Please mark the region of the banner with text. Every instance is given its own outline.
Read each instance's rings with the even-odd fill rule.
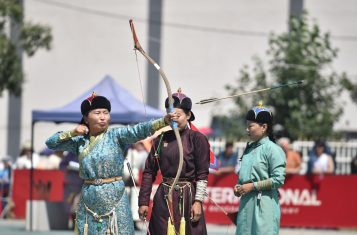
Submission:
[[[32,196],[33,200],[42,200],[54,202],[59,202],[63,200],[64,173],[58,170],[33,170],[33,181]],[[13,179],[12,198],[16,207],[13,208],[16,218],[21,219],[25,218],[26,212],[26,201],[30,199],[30,170],[14,170],[13,173],[14,174]]]
[[[357,175],[336,176],[330,175],[309,175],[304,176],[296,175],[287,175],[284,186],[279,189],[281,210],[281,226],[292,227],[316,227],[323,228],[352,227],[357,228],[357,222],[355,214],[357,210],[357,203],[355,203],[357,196],[357,187],[355,187],[357,180]],[[213,175],[209,175],[208,186],[208,194],[211,199],[206,198],[204,206],[207,223],[212,223],[227,224],[231,222],[227,217],[223,215],[222,209],[229,213],[237,211],[239,207],[239,199],[233,195],[233,188],[237,181],[237,175],[233,174],[226,175],[217,177]]]
[[[355,214],[357,210],[357,203],[355,203],[357,196],[357,187],[355,187],[357,180],[357,175],[340,175],[336,176],[332,175],[287,175],[284,186],[279,189],[281,210],[281,227],[301,227],[336,228],[341,227],[348,228],[357,228],[357,222]],[[205,200],[203,205],[205,213],[206,222],[216,224],[230,224],[231,220],[223,213],[233,213],[238,211],[240,198],[234,196],[233,188],[237,181],[238,176],[234,173],[217,176],[213,175],[209,175],[207,192],[208,196]],[[153,188],[153,194],[157,187],[157,181]]]
[[[307,176],[297,175],[287,175],[284,186],[279,190],[280,194],[281,215],[281,226],[298,227],[333,228],[341,227],[348,228],[357,228],[357,221],[355,215],[357,208],[355,201],[357,197],[357,187],[355,187],[357,180],[357,175],[311,175]],[[232,213],[237,211],[239,207],[239,198],[234,196],[233,192],[233,188],[237,181],[238,176],[234,173],[217,176],[209,175],[207,191],[208,195],[203,204],[207,223],[222,224],[227,224],[231,223],[228,217],[225,216],[223,212]],[[34,200],[38,200],[59,201],[63,200],[63,190],[64,176],[63,172],[56,170],[34,170],[34,177],[33,196]],[[24,218],[25,214],[25,204],[29,197],[29,181],[30,170],[15,170],[12,192],[12,197],[15,204],[14,212],[17,218]],[[152,197],[155,192],[160,178],[154,183]]]

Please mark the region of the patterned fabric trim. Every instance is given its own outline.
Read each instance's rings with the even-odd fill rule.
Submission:
[[[269,179],[265,179],[267,180],[264,180],[252,183],[254,184],[254,187],[257,191],[268,190],[272,189],[272,181]]]
[[[64,131],[60,133],[59,138],[62,142],[63,141],[71,139],[71,138],[75,136],[74,135],[73,131]]]
[[[203,202],[204,200],[205,195],[207,194],[206,192],[207,184],[207,180],[201,180],[197,181],[197,182],[195,198],[196,201],[200,201]]]
[[[152,125],[151,129],[152,133],[153,133],[158,130],[166,126],[165,121],[164,123],[164,118],[160,118],[162,119],[159,119],[152,121]]]
[[[103,137],[107,130],[106,130],[99,135],[97,136],[91,136],[89,140],[90,140],[90,142],[88,146],[86,146],[80,154],[79,157],[80,160],[84,158],[93,148]]]

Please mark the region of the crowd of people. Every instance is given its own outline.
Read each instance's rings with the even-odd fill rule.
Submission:
[[[293,149],[289,138],[285,137],[277,139],[277,144],[282,148],[285,154],[286,158],[286,174],[333,174],[335,171],[335,166],[334,153],[330,149],[326,142],[319,140],[315,142],[313,147],[308,153],[307,169],[303,172],[302,165],[303,161],[301,152],[297,151]],[[227,141],[224,150],[217,155],[218,165],[219,166],[217,170],[211,171],[211,173],[218,176],[222,174],[229,173],[237,173],[239,170],[240,162],[238,157],[239,153],[234,151],[234,142]],[[353,174],[357,173],[357,155],[351,162],[351,173]]]

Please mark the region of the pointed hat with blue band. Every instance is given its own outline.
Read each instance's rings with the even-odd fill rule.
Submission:
[[[258,106],[253,107],[251,110],[249,110],[246,116],[246,120],[252,121],[256,122],[261,123],[271,124],[273,120],[273,115],[269,108],[263,106],[262,102],[260,101]]]

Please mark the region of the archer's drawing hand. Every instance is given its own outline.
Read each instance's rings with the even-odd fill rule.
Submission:
[[[89,130],[87,126],[85,125],[84,125],[81,124],[77,126],[73,131],[73,132],[76,136],[80,135],[84,135],[88,134]]]

